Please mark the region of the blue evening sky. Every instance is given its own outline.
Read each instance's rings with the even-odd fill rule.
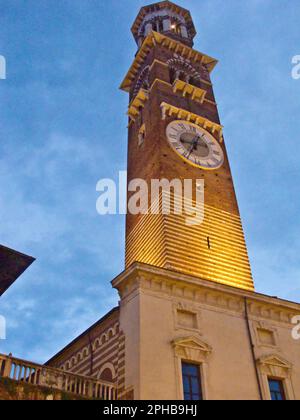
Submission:
[[[0,341],[0,351],[42,363],[118,303],[117,293],[111,288],[110,281],[124,269],[124,216],[98,216],[95,207],[97,196],[95,185],[101,177],[117,178],[118,171],[126,169],[126,117],[127,95],[117,89],[132,61],[136,48],[129,29],[144,0],[0,0],[0,53],[7,59],[7,80],[0,80],[0,243],[36,257],[36,261],[0,300],[0,313],[8,319],[7,341]],[[220,60],[212,76],[218,102],[247,240],[257,291],[300,302],[300,186],[299,162],[300,158],[300,82],[291,78],[292,57],[300,53],[300,13],[299,0],[178,0],[179,4],[191,10],[198,32],[195,48]]]

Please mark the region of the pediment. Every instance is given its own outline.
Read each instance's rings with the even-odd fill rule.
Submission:
[[[179,348],[193,349],[207,354],[212,352],[212,347],[197,337],[191,336],[188,337],[184,337],[175,339],[172,343],[174,347]]]
[[[268,356],[264,356],[259,359],[258,358],[258,363],[265,365],[269,365],[278,367],[286,369],[291,369],[292,367],[292,365],[290,363],[280,356],[276,355],[266,355]]]

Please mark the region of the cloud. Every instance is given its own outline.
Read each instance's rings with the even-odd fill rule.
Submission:
[[[67,344],[66,339],[72,339],[117,303],[117,296],[110,285],[112,265],[105,262],[115,250],[117,241],[113,241],[122,227],[123,221],[116,222],[110,232],[102,231],[106,222],[97,215],[95,207],[96,200],[94,179],[98,173],[97,164],[102,158],[101,147],[96,153],[89,148],[87,139],[76,138],[58,133],[54,133],[49,135],[39,147],[29,151],[24,148],[13,154],[9,153],[0,160],[0,219],[2,223],[0,234],[0,242],[37,257],[37,261],[32,266],[1,299],[1,311],[8,321],[8,335],[6,343],[1,343],[8,353],[12,351],[20,356],[43,362],[61,347]],[[101,245],[102,240],[106,242],[105,250]],[[18,168],[17,172],[10,169]]]

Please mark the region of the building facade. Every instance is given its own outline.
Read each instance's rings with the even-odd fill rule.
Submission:
[[[128,213],[126,223],[126,270],[111,282],[120,295],[120,305],[50,360],[48,366],[83,375],[93,376],[116,384],[118,399],[154,400],[284,400],[300,399],[300,342],[292,333],[295,318],[300,314],[300,304],[255,293],[253,280],[221,124],[214,95],[211,74],[218,62],[213,58],[192,48],[196,32],[190,13],[168,0],[141,8],[131,30],[139,47],[135,58],[120,88],[129,93],[128,164],[128,205],[136,199],[132,186],[136,179],[143,179],[148,187],[143,214]],[[186,223],[186,215],[174,210],[182,195],[175,180],[183,182],[188,179],[192,182],[191,198],[185,209],[189,215],[197,203],[197,197],[204,193],[203,220],[199,224]],[[149,203],[152,198],[153,180],[166,180],[170,188],[159,188],[156,201]],[[165,213],[165,192],[169,198],[173,211]]]

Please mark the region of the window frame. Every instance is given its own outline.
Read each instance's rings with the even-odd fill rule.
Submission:
[[[292,381],[293,369],[293,365],[289,362],[284,359],[280,355],[276,354],[271,354],[264,356],[257,360],[258,371],[259,373],[259,378],[263,395],[263,399],[271,401],[272,400],[269,382],[269,379],[278,380],[282,381],[285,398],[286,401],[294,400],[296,399]]]
[[[181,360],[182,379],[183,395],[184,401],[203,401],[203,389],[202,385],[201,368],[201,364],[195,363],[193,363],[189,361]],[[191,378],[197,378],[198,385],[199,389],[199,394],[200,398],[199,399],[189,398],[191,399],[186,399],[185,397],[187,393],[185,390],[184,381],[185,377],[189,378],[189,387],[190,389],[188,393],[189,393],[192,398],[194,394],[192,390]],[[197,376],[184,374],[184,366],[196,368],[197,372]]]
[[[272,401],[285,401],[287,400],[285,386],[284,380],[281,378],[270,377],[266,378],[268,379],[269,390],[271,398]],[[272,398],[272,394],[275,393],[275,394],[279,394],[279,392],[273,391],[272,391],[270,382],[277,382],[279,385],[280,391],[280,393],[283,398],[279,400],[276,398],[275,400]]]
[[[207,375],[208,369],[209,357],[213,350],[211,346],[203,341],[198,336],[180,337],[172,341],[172,344],[174,348],[176,377],[177,400],[184,400],[184,394],[182,370],[182,362],[198,365],[199,367],[201,381],[202,401],[209,400]]]

